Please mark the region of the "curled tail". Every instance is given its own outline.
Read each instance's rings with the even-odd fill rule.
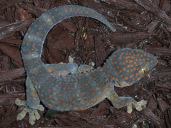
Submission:
[[[103,23],[107,26],[114,32],[115,30],[107,20],[100,14],[96,11],[92,9],[89,8],[76,5],[65,5],[67,6],[62,6],[55,8],[52,9],[41,15],[30,27],[25,35],[22,45],[21,49],[23,61],[24,61],[24,65],[26,70],[29,70],[38,65],[35,64],[43,64],[41,60],[41,57],[43,46],[44,41],[48,33],[53,26],[65,19],[71,17],[81,16],[93,18]],[[34,59],[34,63],[32,63],[33,61]]]

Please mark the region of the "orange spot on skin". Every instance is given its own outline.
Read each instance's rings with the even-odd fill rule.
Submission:
[[[50,95],[48,95],[48,98],[51,99],[53,97]]]
[[[49,92],[51,92],[51,89],[46,90]]]
[[[122,65],[122,62],[120,62],[119,65]]]
[[[35,92],[33,90],[32,93],[31,91],[32,95],[35,95]]]
[[[73,106],[76,102],[74,99],[72,102]]]
[[[134,65],[137,65],[137,62],[134,62]]]
[[[52,69],[48,69],[48,72],[52,72]]]
[[[126,71],[126,68],[124,66],[123,71]]]
[[[81,99],[80,103],[84,103],[86,101],[82,100]]]
[[[59,105],[60,104],[62,103],[62,100],[59,100],[57,101]]]
[[[87,11],[84,13],[88,15],[89,12]]]
[[[140,75],[138,74],[140,73],[136,73],[136,76]]]
[[[80,107],[80,110],[84,110],[84,107]]]
[[[29,55],[33,54],[37,54],[39,53],[35,51],[33,52],[29,52]]]
[[[129,86],[129,83],[126,83],[126,86]]]
[[[48,104],[48,107],[52,107],[52,104]]]
[[[72,107],[72,105],[69,105],[70,110]]]
[[[116,67],[114,67],[113,70],[116,71]]]
[[[54,75],[56,75],[56,72],[53,72]]]
[[[73,11],[71,7],[70,10],[71,13]]]
[[[79,93],[77,93],[76,96],[79,97]]]
[[[34,98],[33,96],[33,100],[36,100],[35,96]]]
[[[74,86],[76,90],[77,86],[78,88],[77,84]]]
[[[130,75],[131,80],[132,79],[134,75],[132,75],[134,74]]]
[[[39,96],[43,97],[45,95],[42,94]]]
[[[59,83],[58,88],[59,89],[63,88],[62,87]]]
[[[63,73],[66,74],[66,70],[63,70]]]
[[[123,75],[123,74],[121,74],[120,76],[122,79]]]
[[[135,55],[130,57],[133,59],[135,58]]]
[[[90,106],[94,106],[94,104],[95,103],[91,102]]]
[[[65,7],[64,9],[66,14],[68,11]]]
[[[95,12],[93,9],[92,11],[93,15]]]
[[[113,76],[111,76],[110,79],[113,80],[116,78]]]
[[[114,63],[113,61],[110,62],[112,66]]]
[[[125,77],[124,80],[128,80],[128,77]]]
[[[81,92],[82,97],[84,97],[86,93],[87,92]]]
[[[75,110],[78,110],[78,107],[75,107]]]
[[[129,63],[133,63],[133,61],[131,60],[129,60]]]
[[[121,83],[121,86],[124,87],[124,83]]]
[[[67,103],[69,103],[69,100],[67,99],[64,101]]]
[[[92,80],[96,80],[95,76],[94,78],[93,76]]]

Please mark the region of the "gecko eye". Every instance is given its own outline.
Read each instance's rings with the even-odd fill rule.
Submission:
[[[141,76],[145,75],[148,71],[148,69],[146,65],[145,67],[141,68],[139,73],[140,73]]]

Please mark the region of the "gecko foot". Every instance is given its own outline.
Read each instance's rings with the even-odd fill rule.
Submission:
[[[32,125],[36,124],[35,123],[35,121],[40,119],[40,116],[37,110],[44,111],[44,107],[42,105],[38,105],[37,104],[36,109],[32,109],[27,107],[26,102],[27,101],[23,101],[17,98],[15,101],[15,104],[18,106],[25,106],[25,107],[17,116],[17,120],[22,120],[26,115],[28,111],[29,115],[29,123]]]
[[[130,113],[132,112],[132,104],[134,104],[134,105],[136,109],[136,110],[141,111],[143,108],[144,107],[145,109],[147,102],[148,101],[142,100],[138,102],[136,101],[132,102],[127,105],[127,112]]]

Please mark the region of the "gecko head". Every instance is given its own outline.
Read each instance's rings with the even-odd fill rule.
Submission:
[[[154,68],[157,63],[157,58],[153,55],[144,51],[139,49],[134,49],[126,48],[124,49],[120,49],[113,53],[111,57],[107,60],[106,65],[114,72],[114,76],[110,77],[115,81],[115,86],[117,87],[121,87],[130,86],[134,83],[139,80],[144,76],[152,69]]]

